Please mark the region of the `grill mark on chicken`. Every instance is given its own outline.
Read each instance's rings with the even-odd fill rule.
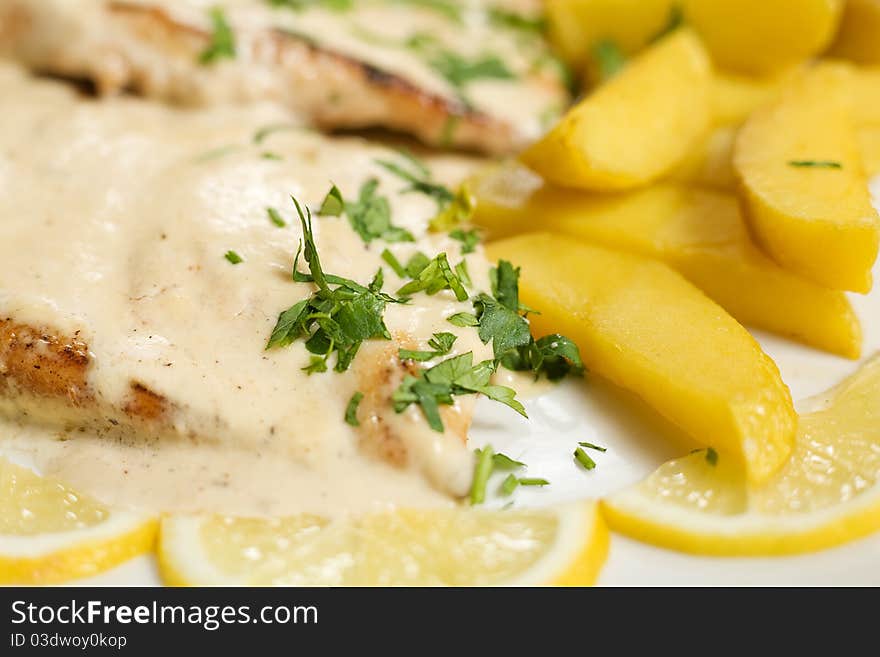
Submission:
[[[89,79],[104,96],[126,90],[180,104],[205,104],[204,85],[225,85],[240,92],[257,69],[271,74],[274,84],[253,93],[256,99],[280,100],[321,130],[352,130],[381,127],[415,136],[426,144],[499,154],[514,152],[529,140],[508,122],[467,106],[454,95],[446,96],[423,89],[403,77],[356,58],[322,46],[306,36],[276,28],[262,30],[256,38],[236,44],[249,65],[243,76],[222,79],[215,67],[198,65],[198,57],[211,40],[209,32],[179,21],[159,7],[136,5],[119,0],[105,4],[106,17],[125,37],[107,41],[85,54],[59,42],[38,55],[31,53],[23,58],[35,69],[57,75]],[[28,41],[39,27],[20,8],[14,7],[0,18],[0,30],[8,49],[26,51]]]

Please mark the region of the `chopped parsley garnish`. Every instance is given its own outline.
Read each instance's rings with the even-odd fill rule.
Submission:
[[[505,479],[502,484],[501,490],[503,495],[508,495],[512,494],[519,484],[519,479],[513,474],[509,474]]]
[[[450,232],[449,236],[454,239],[462,243],[461,254],[466,254],[473,253],[481,240],[478,230],[474,229],[470,230],[457,229]]]
[[[334,370],[338,372],[347,370],[364,340],[372,339],[392,339],[382,317],[387,303],[403,302],[382,292],[383,277],[381,268],[367,287],[345,278],[325,273],[322,268],[315,243],[311,225],[311,215],[307,207],[305,216],[298,201],[293,198],[302,227],[304,239],[294,258],[293,279],[298,282],[312,282],[319,288],[308,298],[300,301],[281,313],[267,344],[267,349],[287,346],[299,339],[304,339],[306,348],[314,357],[305,369],[309,373],[325,371],[328,359],[334,352],[337,358]],[[309,274],[302,273],[297,268],[301,253],[307,262]]]
[[[497,361],[501,361],[512,350],[528,346],[532,339],[529,325],[525,318],[513,310],[486,294],[482,293],[473,301],[479,323],[478,334],[484,344],[492,343],[494,356]]]
[[[291,9],[296,11],[300,11],[312,7],[318,7],[335,11],[346,11],[350,9],[354,6],[354,0],[267,0],[268,4],[274,7]]]
[[[794,167],[813,168],[821,168],[842,169],[842,163],[836,161],[822,160],[794,160],[788,162],[789,165]]]
[[[385,160],[376,160],[377,164],[409,184],[403,193],[416,192],[424,194],[434,199],[437,203],[439,208],[445,208],[454,198],[453,192],[443,185],[430,180],[430,171],[425,165],[409,154],[401,153],[408,161],[411,168],[405,167],[400,164]]]
[[[446,332],[434,333],[432,338],[427,342],[432,351],[419,351],[403,349],[399,349],[399,358],[402,360],[411,360],[421,362],[428,361],[440,356],[447,355],[451,350],[458,337],[454,334]]]
[[[324,216],[341,216],[345,208],[345,203],[341,193],[336,185],[333,185],[325,197],[317,214]]]
[[[586,448],[591,449],[602,452],[606,452],[607,448],[587,442],[578,442],[579,446]]]
[[[587,454],[580,446],[574,452],[574,457],[583,468],[587,470],[592,470],[596,467],[596,463]]]
[[[202,52],[199,57],[200,64],[212,64],[223,58],[234,59],[236,55],[235,37],[222,9],[214,6],[209,13],[212,25],[212,32],[209,45]]]
[[[388,242],[411,242],[416,240],[409,231],[392,225],[390,206],[386,198],[377,194],[379,180],[371,179],[362,184],[357,201],[345,201],[337,187],[333,185],[322,204],[318,214],[330,216],[339,216],[344,213],[352,227],[366,243],[380,238]]]
[[[510,80],[517,78],[497,55],[487,54],[470,59],[452,51],[440,50],[429,58],[427,63],[453,87],[460,91],[474,80],[487,79]]]
[[[495,453],[493,457],[495,468],[501,470],[508,470],[526,467],[525,463],[513,459],[502,453]]]
[[[558,380],[569,374],[580,375],[584,369],[577,345],[565,336],[553,334],[535,340],[531,334],[530,326],[524,315],[535,311],[520,303],[518,288],[519,270],[506,261],[500,261],[498,267],[490,270],[494,298],[484,293],[477,296],[474,302],[479,337],[485,345],[492,341],[494,357],[505,368],[516,371],[532,371],[537,378],[543,373],[551,380]],[[470,321],[470,316],[458,316],[455,321]]]
[[[468,352],[442,361],[429,369],[423,370],[419,376],[407,376],[392,397],[396,412],[403,412],[410,404],[418,404],[431,428],[441,433],[444,429],[439,411],[439,405],[450,405],[454,403],[453,396],[473,394],[482,394],[495,401],[505,404],[527,418],[524,407],[515,397],[515,391],[507,387],[490,384],[490,379],[496,368],[495,362],[489,359],[473,365],[473,352]]]
[[[456,275],[461,281],[464,285],[468,287],[472,287],[472,283],[467,267],[467,262],[463,260],[457,264],[454,269]]]
[[[432,295],[446,289],[452,290],[458,301],[466,301],[469,296],[462,282],[450,266],[445,253],[441,253],[433,259],[427,262],[413,279],[398,290],[397,295],[408,296],[423,290],[427,295]],[[410,269],[407,264],[407,273]]]
[[[381,257],[392,269],[399,277],[404,278],[407,274],[406,270],[396,257],[390,250],[386,248],[382,251]]]
[[[363,392],[357,391],[351,397],[347,405],[344,418],[346,423],[356,427],[361,425],[357,417],[357,409],[364,396]]]
[[[541,16],[527,16],[523,14],[506,10],[499,7],[490,7],[488,10],[488,15],[491,22],[495,25],[538,35],[542,34],[546,28],[546,20]]]
[[[519,478],[519,485],[524,486],[545,486],[551,484],[548,480],[541,478]]]
[[[513,474],[509,474],[502,483],[501,491],[503,495],[509,495],[513,493],[518,486],[538,486],[542,487],[551,484],[548,480],[541,478],[518,478]]]
[[[295,124],[272,124],[259,129],[255,132],[252,139],[253,143],[258,145],[260,144],[271,135],[279,132],[297,130],[302,130],[303,128]]]
[[[261,158],[265,160],[278,161],[283,160],[283,157],[277,153],[269,151],[261,152]]]
[[[239,254],[233,250],[228,250],[224,255],[225,259],[232,264],[239,264],[243,262],[243,258]]]
[[[287,225],[285,221],[281,216],[278,210],[272,207],[267,207],[266,210],[270,221],[277,227],[282,228]]]
[[[464,312],[460,312],[452,315],[447,318],[447,321],[456,326],[463,327],[478,327],[480,323],[478,318],[473,314]]]
[[[476,450],[477,458],[470,493],[470,501],[473,506],[485,502],[486,489],[489,477],[490,477],[494,466],[493,455],[493,451],[491,446],[487,446],[481,450]]]
[[[712,466],[716,466],[718,461],[718,453],[714,448],[710,447],[706,451],[706,461]]]
[[[605,39],[595,43],[592,48],[592,55],[597,67],[600,80],[605,81],[617,75],[626,65],[626,56],[617,44],[613,41]]]

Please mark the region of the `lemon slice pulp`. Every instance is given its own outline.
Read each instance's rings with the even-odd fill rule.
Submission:
[[[55,480],[42,477],[30,470],[0,458],[0,584],[48,584],[94,575],[117,565],[130,558],[151,550],[155,541],[157,522],[145,514],[113,510]]]
[[[636,539],[693,553],[724,555],[772,555],[811,551],[837,545],[880,530],[880,355],[827,395],[827,404],[819,410],[800,417],[797,441],[789,461],[769,482],[757,487],[747,485],[743,473],[722,456],[715,460],[700,452],[666,463],[644,481],[604,500],[602,506],[611,527]]]
[[[399,510],[334,520],[306,515],[277,519],[251,519],[220,516],[173,516],[162,520],[159,549],[160,571],[166,583],[178,585],[323,585],[354,586],[552,584],[591,585],[595,580],[607,553],[608,533],[595,502],[584,502],[551,509],[491,511],[468,509]]]

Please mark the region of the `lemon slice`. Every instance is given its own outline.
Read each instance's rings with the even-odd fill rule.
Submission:
[[[800,417],[796,444],[789,462],[770,480],[759,487],[747,487],[743,473],[731,462],[710,452],[699,452],[664,464],[646,480],[603,501],[602,506],[611,528],[640,540],[693,553],[721,555],[775,555],[810,551],[837,545],[880,530],[880,356],[826,396],[826,405],[820,410]]]
[[[32,471],[0,458],[0,584],[49,584],[97,574],[133,557],[151,550],[154,545],[158,522],[144,514],[112,510],[52,479],[41,477]]]
[[[324,585],[347,586],[446,585],[590,585],[595,581],[608,550],[608,532],[595,502],[584,502],[551,509],[486,511],[469,509],[401,510],[330,521],[322,517],[304,515],[279,519],[248,519],[219,516],[174,516],[162,520],[159,549],[160,571],[166,583],[177,585]]]

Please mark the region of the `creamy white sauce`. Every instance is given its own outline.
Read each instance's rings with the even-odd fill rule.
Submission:
[[[69,334],[78,329],[91,350],[89,384],[107,405],[120,405],[134,379],[176,403],[175,428],[181,441],[116,446],[81,433],[18,427],[14,422],[0,426],[0,439],[31,458],[42,468],[106,499],[136,506],[265,513],[348,508],[403,501],[409,504],[436,503],[441,497],[432,487],[458,496],[468,490],[473,458],[460,433],[430,431],[415,406],[398,416],[389,410],[389,422],[408,447],[411,468],[404,472],[363,454],[355,431],[343,421],[346,403],[360,384],[356,370],[371,366],[367,348],[350,372],[305,375],[308,354],[300,342],[286,349],[263,351],[279,312],[311,293],[311,286],[290,281],[292,259],[300,234],[289,195],[317,208],[332,181],[351,199],[368,177],[376,177],[391,203],[393,223],[414,232],[417,244],[389,245],[402,261],[418,249],[432,256],[445,249],[453,264],[461,259],[459,242],[427,234],[426,223],[436,210],[433,200],[418,194],[399,194],[405,184],[374,164],[376,157],[395,157],[391,150],[356,139],[330,139],[303,129],[281,130],[255,146],[251,136],[261,127],[291,120],[274,107],[186,112],[126,99],[97,102],[79,99],[62,84],[29,80],[16,69],[0,66],[0,260],[5,264],[0,293],[0,315]],[[389,306],[384,318],[391,332],[423,345],[435,330],[459,334],[453,353],[474,352],[476,361],[491,356],[472,328],[454,328],[444,317],[473,308],[444,291],[435,296],[417,295],[411,306]],[[324,270],[367,283],[382,264],[383,240],[366,246],[343,218],[315,217],[314,226]],[[469,170],[469,161],[449,156],[428,160],[438,179],[455,181]],[[475,289],[487,289],[488,262],[478,253],[467,256]],[[276,207],[290,225],[278,229],[266,216],[266,207]],[[386,291],[395,291],[403,282],[385,265]],[[245,261],[233,266],[222,257],[233,248]],[[283,160],[262,159],[263,151],[277,153]]]

